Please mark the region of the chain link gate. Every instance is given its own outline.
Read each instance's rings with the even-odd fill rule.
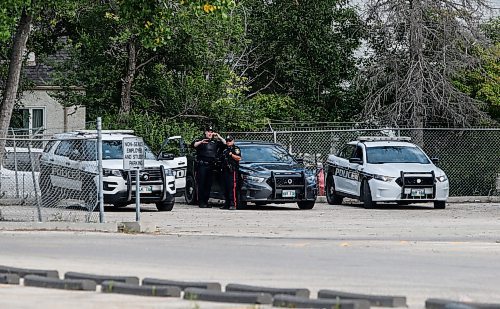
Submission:
[[[245,132],[233,133],[238,140],[259,140],[279,143],[286,147],[292,154],[304,158],[304,163],[321,167],[330,154],[335,154],[346,143],[356,139],[360,136],[410,136],[413,142],[419,145],[431,157],[436,157],[440,159],[438,166],[444,170],[450,180],[450,196],[500,196],[500,128],[426,128],[422,129],[408,128],[397,128],[369,129],[357,128],[355,129],[298,130],[262,132]]]

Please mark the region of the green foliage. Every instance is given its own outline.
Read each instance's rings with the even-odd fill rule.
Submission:
[[[14,30],[18,20],[21,14],[22,9],[26,1],[22,0],[2,0],[0,3],[0,42],[4,42],[9,40]]]
[[[454,85],[459,89],[470,96],[487,104],[490,115],[495,119],[500,120],[500,34],[500,16],[482,25],[482,29],[492,43],[489,48],[485,49],[476,48],[475,53],[479,56],[482,68],[470,71],[462,71],[454,80]]]
[[[281,0],[275,1],[245,0],[244,3],[248,11],[249,24],[247,37],[251,42],[255,51],[249,55],[251,65],[247,70],[250,82],[250,93],[277,94],[289,96],[308,112],[309,117],[322,120],[332,120],[338,117],[338,111],[342,104],[353,104],[345,99],[351,80],[356,72],[354,52],[359,46],[362,33],[362,23],[355,9],[347,5],[349,1],[339,0],[285,1]]]
[[[158,115],[152,115],[144,113],[135,113],[133,112],[128,115],[125,115],[118,119],[115,114],[107,114],[102,117],[102,126],[103,130],[113,130],[124,129],[133,130],[136,135],[144,138],[144,140],[151,148],[155,152],[159,151],[164,140],[169,137],[178,135],[182,136],[184,140],[188,142],[192,140],[200,134],[200,130],[194,125],[189,123],[170,121],[165,119]]]

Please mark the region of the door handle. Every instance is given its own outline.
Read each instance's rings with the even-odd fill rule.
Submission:
[[[183,162],[179,162],[178,165],[185,165],[187,163]]]

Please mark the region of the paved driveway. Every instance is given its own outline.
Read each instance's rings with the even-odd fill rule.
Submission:
[[[313,298],[319,289],[333,289],[351,292],[408,296],[409,308],[422,308],[426,298],[435,297],[459,300],[500,303],[500,204],[466,203],[449,204],[445,210],[434,210],[430,204],[406,207],[386,206],[367,211],[356,203],[335,207],[320,202],[312,210],[304,211],[291,204],[280,207],[261,207],[247,210],[227,211],[215,208],[203,209],[178,203],[172,212],[162,213],[156,211],[153,205],[142,207],[141,220],[144,225],[157,226],[156,232],[147,234],[131,234],[74,232],[0,231],[0,264],[19,267],[58,269],[62,274],[66,271],[79,271],[99,274],[130,275],[178,280],[218,281],[222,284],[235,283],[280,287],[303,287],[311,289]],[[179,300],[162,300],[139,297],[58,291],[23,287],[0,286],[0,304],[7,304],[12,308],[32,307],[36,302],[38,308],[66,308],[73,305],[84,308],[192,308],[197,305],[203,308],[248,308],[252,307],[201,302],[195,303]],[[106,221],[135,221],[135,210],[131,206],[124,209],[106,209]]]

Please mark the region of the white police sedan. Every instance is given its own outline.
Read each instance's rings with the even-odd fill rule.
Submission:
[[[438,163],[438,159],[430,159],[421,148],[410,142],[410,137],[360,137],[355,141],[351,141],[341,148],[337,155],[330,155],[325,165],[325,187],[328,204],[341,204],[345,196],[363,201],[365,208],[373,208],[378,202],[389,203],[394,202],[403,205],[422,202],[433,202],[436,209],[444,209],[449,193],[449,182],[445,173],[433,163]]]

